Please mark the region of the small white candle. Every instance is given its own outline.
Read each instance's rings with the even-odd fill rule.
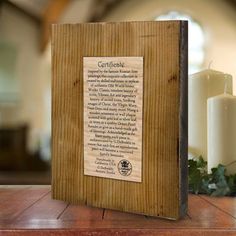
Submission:
[[[197,156],[202,155],[205,160],[207,160],[207,98],[218,95],[224,93],[225,84],[227,84],[227,92],[232,94],[232,77],[231,75],[209,69],[202,71],[189,76],[189,110],[188,114],[189,126],[189,154],[193,156]]]
[[[216,167],[220,164],[226,165],[227,174],[236,174],[236,164],[234,163],[236,160],[236,97],[226,93],[208,99],[208,161],[208,171],[210,174],[211,168]]]

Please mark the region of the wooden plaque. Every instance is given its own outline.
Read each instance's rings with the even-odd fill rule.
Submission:
[[[186,213],[187,207],[187,90],[187,51],[188,47],[187,36],[187,21],[152,21],[144,22],[95,23],[52,25],[52,70],[53,74],[52,87],[52,194],[53,198],[70,202],[172,219],[178,219]]]

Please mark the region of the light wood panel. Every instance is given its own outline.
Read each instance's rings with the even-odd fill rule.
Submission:
[[[52,25],[52,69],[53,73],[52,90],[52,152],[53,156],[52,167],[52,182],[53,198],[71,202],[118,210],[168,218],[177,219],[186,212],[187,204],[187,22],[181,21],[170,21],[156,22],[151,22],[95,23],[67,25]],[[143,57],[144,64],[143,91],[143,113],[142,174],[143,178],[141,183],[123,181],[84,175],[83,142],[83,98],[83,57]]]

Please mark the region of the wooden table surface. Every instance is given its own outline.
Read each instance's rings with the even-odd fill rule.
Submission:
[[[50,186],[0,186],[0,235],[69,235],[151,235],[161,235],[165,236],[174,235],[180,236],[189,235],[194,236],[199,235],[226,236],[236,235],[236,198],[225,197],[223,198],[215,198],[204,196],[189,195],[189,209],[188,214],[184,219],[177,221],[166,220],[115,211],[82,206],[78,206],[51,199],[51,195]]]

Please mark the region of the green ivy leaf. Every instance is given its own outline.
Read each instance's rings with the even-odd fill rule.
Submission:
[[[234,175],[226,176],[227,182],[230,189],[230,195],[235,196],[236,196],[236,174]]]
[[[211,169],[211,174],[208,174],[206,169],[207,165],[207,162],[203,159],[202,155],[197,158],[191,159],[188,161],[189,175],[189,190],[191,193],[200,194],[198,193],[207,194],[213,196],[225,196],[227,195],[236,196],[236,174],[228,176],[225,174],[226,170],[225,166],[220,164],[216,167]]]

